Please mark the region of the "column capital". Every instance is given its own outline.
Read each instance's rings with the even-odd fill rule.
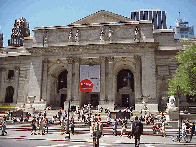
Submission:
[[[140,61],[141,60],[141,56],[138,55],[134,55],[135,62],[136,61]]]
[[[6,70],[6,68],[5,67],[1,67],[0,70],[0,71],[5,72]]]
[[[72,64],[73,60],[73,58],[71,57],[69,57],[67,58],[68,64]]]
[[[43,63],[49,63],[49,60],[47,59],[43,59]]]
[[[99,58],[102,63],[104,63],[106,59],[106,57],[104,56],[100,56]]]
[[[18,66],[14,67],[15,69],[15,70],[19,71],[17,70],[20,70],[20,67]]]
[[[79,63],[81,60],[81,58],[79,57],[74,57],[73,59],[75,63]]]
[[[107,58],[109,62],[113,62],[114,61],[114,57],[112,56],[111,56],[107,57]]]

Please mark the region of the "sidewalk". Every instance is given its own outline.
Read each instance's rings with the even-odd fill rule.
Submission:
[[[30,129],[25,131],[22,129],[18,128],[20,126],[16,125],[10,125],[9,129],[7,129],[8,134],[5,136],[0,136],[0,139],[4,138],[8,139],[31,140],[37,140],[42,141],[40,140],[55,141],[59,141],[78,142],[85,142],[92,143],[93,141],[93,139],[90,135],[89,131],[83,131],[84,128],[77,128],[76,131],[77,133],[74,135],[70,134],[70,140],[66,140],[65,137],[65,135],[60,135],[60,133],[61,133],[59,129],[56,129],[60,126],[51,126],[49,130],[49,134],[43,135],[31,135]],[[171,139],[171,136],[166,136],[166,137],[147,135],[142,135],[140,140],[141,144],[154,144],[173,145],[179,145],[177,144],[184,145],[196,145],[196,136],[193,136],[191,143],[187,143],[181,142],[182,143],[177,142],[173,142]],[[135,141],[134,138],[130,139],[125,135],[121,137],[119,136],[113,136],[112,134],[110,135],[105,135],[100,138],[100,143],[115,144],[134,144]],[[18,129],[13,129],[17,127]]]

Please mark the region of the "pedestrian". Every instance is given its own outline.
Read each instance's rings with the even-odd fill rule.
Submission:
[[[34,135],[38,135],[36,133],[36,121],[35,116],[31,122],[32,128],[31,134],[32,136],[34,131]]]
[[[74,134],[74,128],[75,126],[73,122],[71,124],[71,130],[73,136]]]
[[[60,121],[62,114],[62,110],[60,109],[58,113],[58,117],[59,121]]]
[[[143,124],[138,120],[138,116],[136,116],[135,119],[135,121],[133,121],[132,126],[132,133],[135,137],[135,147],[139,147],[140,141],[140,136],[143,132]]]
[[[125,133],[126,133],[126,123],[124,122],[122,126],[121,133],[120,137],[121,136]]]
[[[65,117],[63,117],[63,119],[61,121],[61,131],[62,131],[61,135],[63,135],[65,132],[65,124],[66,126],[65,121]]]
[[[115,118],[113,125],[113,135],[117,136],[117,122]]]
[[[111,119],[108,115],[107,120],[107,124],[110,125],[111,121]]]
[[[67,118],[67,110],[65,110],[64,113],[64,117]]]
[[[162,128],[161,126],[162,137],[166,137],[165,128],[165,121],[166,120],[162,119]]]
[[[45,130],[47,130],[47,133],[48,133],[48,129],[49,123],[48,118],[45,118],[45,124],[44,134],[46,131]]]
[[[95,128],[95,122],[92,122],[92,125],[90,125],[90,136],[93,137],[93,135]]]
[[[99,124],[100,136],[103,135],[104,137],[103,130],[103,123],[100,118]]]
[[[7,119],[8,121],[11,114],[10,110],[8,110],[7,115]]]
[[[3,136],[5,132],[7,135],[7,131],[5,131],[6,127],[6,121],[3,121],[2,128],[2,134]]]
[[[45,132],[44,134],[45,130],[45,122],[43,118],[43,116],[40,121],[40,130],[42,131],[42,135],[45,135]]]
[[[3,119],[5,122],[7,119],[7,118],[4,114]]]
[[[184,136],[186,131],[186,126],[187,128],[185,121],[186,120],[183,120],[182,127],[182,136]]]
[[[46,118],[47,112],[45,110],[44,114],[44,118]]]
[[[80,119],[80,110],[78,108],[78,122]]]
[[[191,140],[193,135],[195,130],[195,125],[193,121],[191,129]]]
[[[24,122],[23,121],[23,115],[21,115],[20,118],[20,123]]]

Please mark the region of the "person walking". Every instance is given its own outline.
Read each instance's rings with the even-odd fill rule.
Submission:
[[[115,118],[113,125],[113,135],[117,136],[117,122]]]
[[[93,137],[93,135],[95,128],[95,122],[92,122],[92,125],[90,125],[90,136]]]
[[[73,136],[74,134],[74,130],[75,126],[73,121],[71,124],[71,130]]]
[[[45,110],[44,114],[44,118],[46,118],[47,112]]]
[[[122,126],[121,133],[120,137],[121,136],[125,133],[126,133],[126,123],[124,122]]]
[[[58,113],[58,117],[59,121],[60,121],[62,114],[62,110],[60,109]]]
[[[5,131],[6,127],[6,121],[3,121],[2,128],[2,134],[3,136],[5,132],[7,135],[7,131]]]
[[[7,115],[7,119],[8,121],[11,114],[10,110],[8,110]]]
[[[166,120],[162,119],[162,128],[161,126],[162,137],[166,137],[165,128],[165,124],[166,126],[165,121]]]
[[[48,129],[49,123],[48,118],[45,118],[44,122],[45,120],[45,125],[44,134],[46,131],[48,135]]]
[[[193,136],[195,129],[195,125],[193,121],[191,129],[191,139],[192,141],[192,136]]]
[[[38,135],[36,133],[36,119],[35,116],[31,122],[32,128],[31,134],[32,136],[34,131],[34,135]]]
[[[143,124],[138,120],[138,116],[136,116],[135,119],[135,121],[133,121],[132,126],[132,133],[135,137],[135,147],[139,147],[140,141],[140,137],[143,132]]]
[[[99,127],[100,135],[103,135],[104,137],[103,130],[103,121],[102,123],[101,119],[99,119]]]

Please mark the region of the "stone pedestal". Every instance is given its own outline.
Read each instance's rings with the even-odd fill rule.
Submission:
[[[179,116],[179,115],[178,111],[170,111],[168,112],[169,118],[170,121],[178,120]]]
[[[158,114],[159,113],[158,108],[158,104],[146,104],[146,105],[148,109],[146,110],[149,110],[149,113],[154,114]],[[141,108],[142,110],[144,106],[143,104],[135,104],[135,112],[136,110],[139,114],[141,112]]]

